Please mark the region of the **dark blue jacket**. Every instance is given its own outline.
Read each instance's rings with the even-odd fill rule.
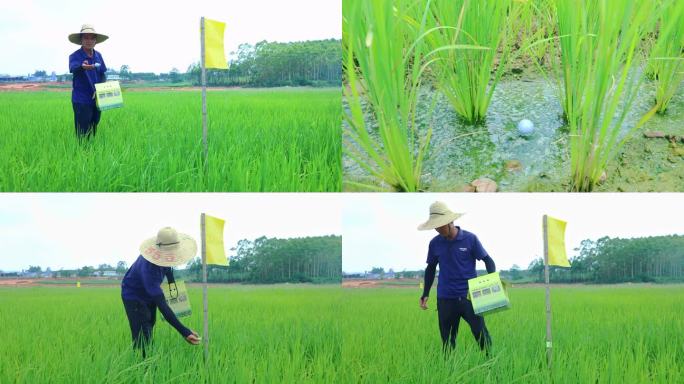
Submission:
[[[95,99],[93,98],[95,91],[95,84],[105,82],[106,78],[105,73],[107,69],[101,54],[97,51],[93,49],[93,56],[89,57],[83,48],[80,48],[69,56],[69,70],[73,75],[73,79],[72,102],[78,103],[95,105]],[[82,67],[83,61],[87,61],[90,64],[100,63],[100,67],[92,70],[84,70]]]
[[[174,283],[175,281],[172,268],[158,266],[150,262],[140,255],[126,273],[121,283],[122,289],[122,299],[125,301],[136,301],[148,304],[154,303],[167,321],[180,333],[185,337],[192,333],[189,329],[182,325],[166,302],[161,287],[164,277],[167,277],[167,283]]]
[[[466,297],[468,290],[468,279],[477,277],[476,268],[476,260],[482,260],[489,256],[481,244],[477,236],[472,233],[458,228],[458,233],[455,239],[449,240],[440,235],[435,236],[430,242],[429,247],[427,261],[429,265],[438,263],[440,269],[438,278],[437,295],[438,298],[451,298]]]

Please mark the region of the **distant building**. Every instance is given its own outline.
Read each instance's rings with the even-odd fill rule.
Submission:
[[[97,271],[94,273],[94,277],[95,276],[106,278],[115,278],[119,276],[117,272],[114,270],[107,270],[103,271]]]

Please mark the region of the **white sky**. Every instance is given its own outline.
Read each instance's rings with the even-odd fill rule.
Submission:
[[[36,265],[54,270],[79,268],[85,265],[97,266],[103,263],[114,265],[121,259],[130,265],[139,255],[138,247],[144,239],[155,236],[161,227],[171,226],[194,237],[200,246],[200,214],[203,212],[226,220],[224,231],[224,243],[227,255],[234,254],[229,250],[241,239],[252,240],[261,236],[282,238],[330,235],[341,235],[341,205],[338,194],[312,193],[229,193],[222,194],[200,193],[127,193],[68,193],[18,194],[2,193],[0,197],[0,270],[17,271]]]
[[[463,193],[441,194],[348,194],[345,199],[343,213],[343,272],[366,272],[375,266],[398,271],[424,269],[428,243],[437,233],[433,231],[418,231],[415,227],[428,219],[429,205],[437,200],[443,201],[454,211],[467,213],[454,223],[464,229],[476,234],[497,265],[497,269],[509,269],[514,263],[525,269],[532,260],[543,255],[542,230],[542,215],[546,214],[566,221],[566,245],[569,258],[577,254],[573,251],[585,238],[595,240],[603,236],[620,237],[636,237],[654,235],[684,234],[682,211],[684,204],[684,194],[645,193],[641,194],[606,194],[602,193],[580,194],[553,193],[517,194],[508,193],[490,194],[469,194]],[[478,263],[478,269],[484,269],[484,263]]]
[[[82,24],[93,24],[97,32],[110,36],[108,40],[95,48],[101,52],[108,67],[118,70],[125,63],[133,72],[169,72],[174,66],[183,73],[191,63],[199,61],[200,51],[200,16],[227,23],[224,40],[226,56],[242,43],[254,43],[264,40],[281,42],[341,38],[341,0],[199,0],[185,1],[173,0],[163,1],[155,0],[141,1],[125,0],[113,1],[39,0],[0,0],[0,45],[2,52],[0,63],[0,74],[23,75],[39,70],[54,71],[59,74],[68,72],[68,56],[79,47],[67,41],[68,34],[79,32]]]

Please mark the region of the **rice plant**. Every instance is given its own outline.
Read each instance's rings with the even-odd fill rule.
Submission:
[[[4,338],[0,354],[0,383],[245,383],[312,383],[335,382],[341,362],[342,336],[337,325],[335,308],[339,308],[341,289],[337,286],[212,286],[208,288],[209,310],[209,360],[203,360],[203,345],[194,346],[187,344],[177,332],[157,315],[151,351],[145,360],[132,350],[131,333],[121,300],[119,287],[84,287],[46,287],[0,288],[0,323],[12,330]],[[202,296],[200,287],[190,287],[189,291],[193,314],[180,320],[189,328],[202,333]]]
[[[563,98],[562,103],[570,130],[572,189],[578,191],[591,191],[601,178],[607,163],[614,158],[627,135],[621,135],[624,120],[634,100],[642,77],[636,73],[636,47],[652,25],[649,2],[635,2],[628,0],[584,0],[580,1],[558,0],[557,6]],[[637,128],[653,114],[654,110],[648,112],[636,127],[630,127],[629,132]]]
[[[343,23],[344,63],[346,80],[345,95],[348,108],[345,118],[347,125],[345,132],[345,152],[370,174],[395,191],[421,191],[421,179],[422,165],[431,137],[431,127],[419,128],[416,118],[416,109],[419,102],[419,94],[426,69],[438,61],[438,55],[449,50],[480,50],[485,48],[469,44],[451,44],[444,46],[435,46],[429,51],[428,41],[441,29],[450,28],[445,26],[428,27],[432,0],[423,1],[403,0],[399,1],[380,0],[371,2],[357,1],[343,1]],[[382,189],[374,186],[351,182],[367,188]],[[377,132],[374,131],[373,123],[377,124]]]
[[[684,80],[684,2],[677,0],[664,0],[658,11],[659,17],[657,39],[651,51],[647,70],[651,73],[656,82],[656,92],[655,101],[659,113],[664,113],[670,101]]]
[[[543,288],[514,288],[510,290],[512,309],[485,316],[487,326],[492,338],[492,350],[489,359],[480,351],[467,324],[461,319],[455,352],[445,356],[441,349],[435,298],[431,296],[427,312],[419,309],[418,302],[421,292],[416,281],[415,288],[379,288],[349,289],[345,296],[345,305],[337,311],[343,338],[343,365],[339,371],[338,383],[459,383],[675,383],[684,380],[682,333],[684,326],[679,314],[684,311],[683,288],[677,285],[649,287],[552,287],[553,370],[546,369],[545,343],[545,309]]]
[[[68,93],[51,91],[29,92],[1,92],[0,97],[0,130],[4,136],[0,143],[0,191],[30,192],[67,191],[243,191],[339,191],[341,187],[341,145],[340,141],[341,93],[338,89],[277,90],[271,89],[210,91],[208,99],[208,135],[209,151],[208,174],[203,173],[202,158],[201,102],[198,91],[131,91],[126,93],[124,108],[104,112],[96,136],[85,145],[79,145],[74,136],[73,117]]]
[[[422,20],[413,19],[409,8],[411,1],[378,0],[374,1],[343,1],[343,19],[344,65],[347,84],[345,95],[349,110],[345,115],[348,127],[345,131],[345,139],[350,141],[345,147],[347,154],[372,175],[397,191],[415,191],[420,189],[420,179],[423,159],[430,139],[430,130],[422,137],[418,137],[415,116],[422,70],[421,66],[425,45],[421,36],[425,28],[427,15],[425,11]],[[378,126],[377,135],[372,133],[364,112],[364,103]]]
[[[553,0],[519,0],[511,2],[511,10],[509,16],[508,29],[507,33],[512,37],[508,39],[513,56],[517,50],[523,50],[519,54],[526,55],[533,60],[533,63],[542,67],[547,64],[547,55],[553,54],[555,47],[554,45],[555,39],[550,38],[556,35],[556,26],[557,26],[553,4]]]
[[[436,52],[437,59],[433,62],[436,86],[447,98],[458,114],[467,122],[472,124],[480,122],[484,119],[494,91],[505,68],[510,49],[507,39],[506,19],[510,10],[510,0],[487,1],[457,0],[436,0],[430,5],[432,23],[439,29],[429,35],[430,49]],[[462,48],[475,45],[481,49],[447,49],[451,47]]]

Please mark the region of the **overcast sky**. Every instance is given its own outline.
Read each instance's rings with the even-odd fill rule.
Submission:
[[[226,253],[242,239],[252,240],[261,236],[284,238],[327,235],[341,235],[341,205],[337,194],[291,193],[213,194],[138,193],[42,194],[19,194],[1,193],[0,201],[0,270],[17,271],[36,265],[54,270],[79,268],[86,265],[96,266],[103,263],[115,265],[121,259],[130,265],[139,255],[138,247],[144,239],[156,236],[158,230],[166,225],[194,237],[200,246],[200,214],[203,212],[226,220],[224,235]]]
[[[418,231],[415,227],[428,219],[429,207],[435,200],[445,201],[452,210],[467,214],[456,221],[456,225],[477,235],[500,269],[509,269],[514,263],[525,269],[534,258],[543,256],[542,229],[542,215],[546,214],[567,221],[566,244],[569,258],[577,253],[573,251],[583,239],[597,239],[603,236],[620,237],[634,237],[654,235],[684,234],[684,224],[680,211],[684,204],[684,194],[647,193],[643,194],[606,194],[602,193],[580,194],[528,194],[469,194],[463,193],[441,194],[347,194],[343,211],[343,272],[364,272],[375,266],[398,271],[424,269],[426,260],[428,243],[437,233],[433,231]],[[477,267],[484,270],[484,263],[478,263]]]
[[[68,72],[68,56],[79,47],[66,40],[69,33],[78,33],[83,23],[93,24],[97,32],[110,36],[108,40],[95,48],[102,53],[107,66],[117,70],[126,63],[133,72],[168,72],[174,67],[184,72],[191,63],[200,61],[200,16],[225,22],[225,50],[227,55],[242,43],[252,44],[263,40],[284,42],[333,38],[341,38],[341,0],[276,0],[222,1],[202,0],[132,1],[22,0],[18,1],[2,0],[0,11],[0,45],[2,52],[0,63],[0,74],[23,75],[39,70],[54,71],[59,74]]]

